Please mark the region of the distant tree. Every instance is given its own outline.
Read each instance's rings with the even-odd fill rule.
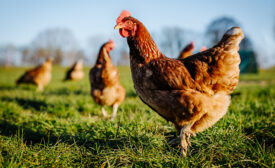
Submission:
[[[90,57],[89,55],[88,59],[92,64],[95,63],[96,59],[97,59],[98,53],[100,48],[103,44],[104,43],[108,41],[108,39],[107,39],[102,35],[95,35],[91,36],[88,40],[89,52]]]
[[[112,50],[111,56],[114,64],[123,65],[130,65],[130,63],[129,48],[127,42],[125,39],[118,37],[120,38],[114,39],[116,46],[114,50],[113,52]]]
[[[52,53],[54,52],[44,48],[38,48],[36,49],[35,49],[31,55],[31,60],[28,60],[30,63],[35,64],[41,63],[42,59],[44,61],[45,59],[49,57],[53,57],[55,60],[56,63],[56,59],[55,56],[52,56],[56,53]]]
[[[211,46],[219,42],[226,31],[232,27],[237,26],[241,27],[239,23],[234,19],[230,17],[223,17],[216,19],[209,24],[206,30],[205,36],[208,41],[210,47]],[[242,41],[240,45],[240,49],[243,50],[253,49],[252,48],[252,43],[250,39],[247,35],[245,35],[246,37]]]
[[[30,48],[26,48],[22,50],[22,57],[24,62],[33,63],[31,64],[36,64],[48,57],[52,57],[54,59],[54,63],[57,64],[65,63],[66,64],[72,64],[77,52],[77,43],[75,38],[71,31],[67,29],[54,28],[52,29],[47,29],[39,33],[34,39]]]
[[[54,61],[55,63],[60,64],[62,61],[64,57],[64,54],[62,50],[60,49],[56,49],[54,54],[55,56]],[[72,62],[71,63],[72,65]]]
[[[167,27],[162,30],[162,38],[160,44],[161,48],[166,52],[166,54],[172,57],[175,57],[180,53],[178,52],[182,49],[184,41],[184,34],[183,30],[177,27]]]
[[[82,59],[86,59],[83,51],[82,50],[78,50],[75,54],[75,59],[77,60]]]
[[[29,49],[31,48],[25,47],[21,50],[21,61],[22,59],[21,63],[27,65],[28,65],[28,62],[32,54],[32,51]]]
[[[253,50],[253,46],[251,41],[248,35],[245,35],[245,37],[240,44],[240,49],[243,50]]]
[[[195,52],[200,50],[199,49],[203,46],[205,46],[205,44],[203,40],[203,34],[195,31],[193,30],[175,27],[167,27],[163,29],[162,29],[160,33],[152,33],[152,35],[156,42],[160,48],[160,49],[166,56],[174,58],[178,57],[183,48],[187,45],[192,41],[195,43]]]
[[[17,48],[13,45],[12,44],[8,44],[6,45],[2,45],[0,48],[0,65],[7,67],[10,67],[11,65],[15,65],[18,58],[17,59],[18,52]]]
[[[220,40],[225,32],[227,30],[232,27],[241,25],[232,18],[228,17],[222,17],[217,19],[216,19],[209,24],[206,30],[206,35],[209,40],[209,41],[211,44],[215,44],[220,41]]]

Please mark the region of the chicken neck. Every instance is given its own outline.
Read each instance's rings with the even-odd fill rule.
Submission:
[[[136,36],[131,36],[127,38],[127,40],[130,50],[130,55],[131,55],[136,58],[134,59],[140,63],[147,63],[154,59],[162,58],[165,57],[160,51],[156,44],[152,38],[150,34],[143,24],[137,20],[136,19],[137,26],[138,24],[138,29],[135,35]]]
[[[99,53],[98,54],[97,61],[96,59],[96,64],[102,64],[106,61],[104,61],[104,56],[103,52],[104,44],[100,49]],[[108,55],[109,55],[109,51],[106,51]]]

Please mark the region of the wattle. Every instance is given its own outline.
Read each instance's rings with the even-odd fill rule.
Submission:
[[[121,36],[125,38],[126,37],[130,36],[130,32],[129,31],[124,29],[120,29],[119,32]]]

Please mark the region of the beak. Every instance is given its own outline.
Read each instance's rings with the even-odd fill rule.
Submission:
[[[114,28],[115,29],[119,29],[123,28],[123,24],[122,26],[119,22]]]

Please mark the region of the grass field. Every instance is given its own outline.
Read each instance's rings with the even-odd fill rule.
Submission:
[[[232,96],[232,102],[228,112],[215,126],[191,138],[192,145],[186,158],[180,158],[180,147],[170,147],[167,142],[175,136],[176,132],[172,124],[167,122],[141,102],[136,94],[131,80],[129,67],[120,67],[121,80],[127,91],[126,99],[119,109],[117,120],[112,122],[101,117],[100,107],[94,103],[90,95],[90,88],[88,80],[88,68],[85,69],[86,76],[84,80],[77,82],[62,82],[66,68],[54,67],[52,81],[43,92],[37,92],[34,86],[27,85],[15,86],[15,81],[23,72],[27,68],[0,68],[0,167],[274,167],[274,139],[275,126],[274,122],[275,102],[275,69],[261,72],[257,75],[242,75],[240,84]],[[112,108],[106,108],[110,114]]]

